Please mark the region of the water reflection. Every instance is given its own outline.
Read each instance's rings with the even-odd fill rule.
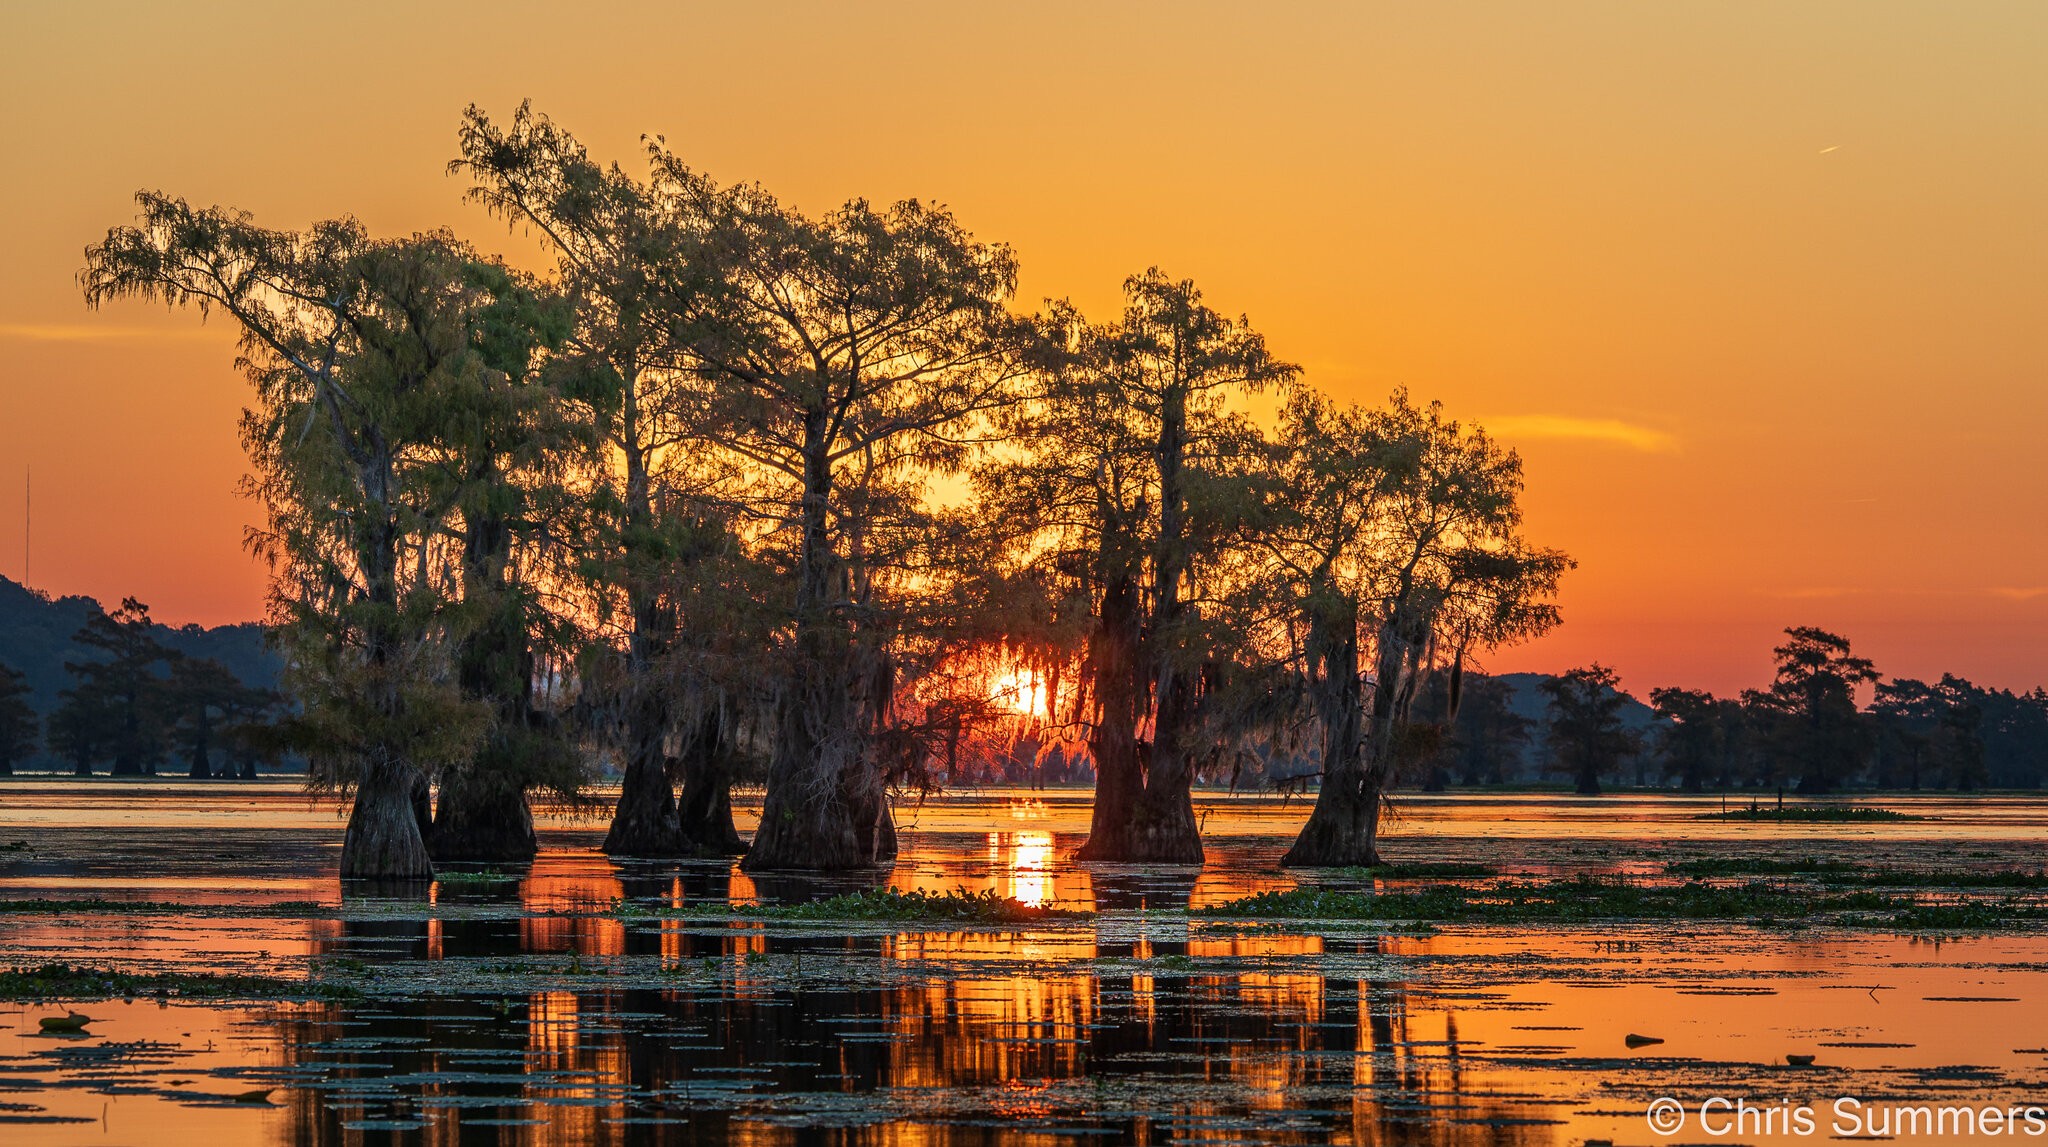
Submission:
[[[1162,1142],[1189,1139],[1425,1144],[1552,1143],[1555,1129],[1542,1109],[1489,1091],[1457,1059],[1453,1017],[1446,1038],[1412,1028],[1399,984],[1305,977],[1275,985],[1222,975],[1095,976],[1087,973],[937,978],[883,988],[749,975],[742,964],[714,985],[689,989],[538,992],[505,1006],[472,999],[442,1000],[432,1017],[392,1010],[287,1011],[274,1017],[286,1069],[316,1072],[320,1082],[293,1092],[290,1143],[307,1145],[383,1141],[437,1143],[509,1141],[539,1144]],[[925,960],[933,949],[904,939],[769,938],[765,951],[881,962]]]
[[[32,915],[0,922],[0,952],[11,964],[91,956],[138,970],[177,968],[303,975],[309,963],[356,961],[374,973],[369,1003],[253,1009],[108,1003],[94,1039],[63,1044],[34,1037],[34,1011],[0,1023],[0,1091],[78,1124],[0,1123],[8,1146],[93,1142],[336,1144],[983,1144],[1200,1140],[1408,1144],[1644,1142],[1640,1110],[1651,1096],[1701,1088],[2026,1098],[2045,1083],[2038,1031],[2048,1030],[2048,973],[2037,934],[1940,944],[1880,936],[1745,929],[1457,929],[1416,937],[1367,928],[1230,927],[1188,920],[1187,910],[1293,881],[1273,865],[1300,810],[1272,802],[1212,803],[1210,863],[1200,870],[1074,865],[1086,806],[1049,793],[965,798],[905,811],[904,851],[894,868],[841,879],[749,878],[726,863],[617,863],[596,853],[591,829],[553,826],[533,867],[351,899],[335,918],[235,914],[228,905],[339,899],[331,855],[290,825],[263,830],[192,804],[154,830],[123,812],[101,832],[74,831],[89,812],[7,809],[36,851],[0,863],[5,895],[128,896],[219,905],[210,915]],[[1398,846],[1424,858],[1582,871],[1657,871],[1670,849],[1773,847],[1800,856],[1845,839],[1829,825],[1756,832],[1696,821],[1692,807],[1609,801],[1592,825],[1568,802],[1539,799],[1430,805],[1403,822]],[[902,889],[979,891],[1108,913],[1071,925],[933,933],[878,925],[744,923],[617,911],[809,900],[879,883]],[[1973,811],[1855,844],[1867,863],[2036,863],[2045,805],[2026,815]],[[221,1096],[274,1082],[279,1107],[236,1107]],[[1819,1054],[1819,1072],[1788,1077],[1785,1053]],[[116,1049],[112,1063],[56,1055],[72,1047]],[[1640,1053],[1622,1044],[1631,1030],[1668,1040]],[[118,1058],[120,1045],[145,1043],[152,1058]]]

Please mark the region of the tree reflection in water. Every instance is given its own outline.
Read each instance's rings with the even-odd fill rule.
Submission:
[[[1186,915],[1197,871],[1095,869],[1085,874],[1095,907],[1116,913],[1090,928],[926,932],[622,917],[602,910],[620,899],[670,906],[807,900],[848,890],[847,884],[764,877],[742,888],[728,865],[623,865],[445,891],[415,919],[347,920],[330,949],[365,961],[462,960],[466,967],[601,972],[620,957],[709,972],[673,986],[582,987],[501,995],[469,990],[439,998],[279,1011],[275,1017],[288,1065],[312,1078],[290,1091],[292,1143],[865,1144],[1153,1143],[1209,1137],[1366,1144],[1543,1143],[1553,1132],[1507,1099],[1468,1093],[1451,1012],[1441,1033],[1411,1023],[1409,985],[1258,971],[1261,959],[1321,951],[1322,939],[1266,932],[1192,937]],[[1398,940],[1355,941],[1358,956],[1388,955]],[[521,905],[523,913],[472,919],[466,908]]]

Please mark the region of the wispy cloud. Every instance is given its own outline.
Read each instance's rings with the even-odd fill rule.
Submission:
[[[1668,433],[1615,419],[1591,419],[1559,415],[1533,414],[1501,416],[1481,420],[1481,424],[1492,434],[1500,438],[1576,440],[1607,443],[1645,452],[1675,452],[1678,448],[1678,440]]]
[[[41,342],[80,342],[137,339],[186,339],[212,337],[215,332],[204,327],[184,326],[169,328],[135,327],[93,323],[49,324],[17,323],[0,323],[0,339]]]
[[[1761,596],[1784,599],[1823,599],[1853,597],[1911,599],[1963,599],[1988,597],[2017,602],[2025,602],[2048,597],[2048,586],[1998,587],[1950,587],[1816,586],[1756,590]]]

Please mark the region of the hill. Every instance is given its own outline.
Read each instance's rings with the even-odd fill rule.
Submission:
[[[44,719],[57,708],[59,691],[72,684],[64,662],[86,659],[86,652],[71,640],[85,620],[102,606],[96,599],[83,596],[51,597],[6,578],[0,576],[0,663],[26,674],[32,689],[31,704]],[[190,657],[217,659],[247,685],[276,688],[283,666],[282,659],[266,646],[263,626],[254,622],[209,628],[156,626],[153,633],[162,644]]]

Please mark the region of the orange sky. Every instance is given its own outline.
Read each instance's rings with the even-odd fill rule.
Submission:
[[[10,135],[0,188],[0,573],[21,576],[22,468],[35,467],[34,584],[55,592],[143,596],[165,620],[213,623],[257,615],[264,574],[242,551],[235,414],[244,398],[226,327],[130,304],[86,313],[73,280],[85,245],[128,217],[139,186],[244,207],[277,226],[353,211],[381,232],[450,225],[488,247],[521,251],[444,173],[460,109],[471,100],[503,114],[527,96],[605,155],[633,160],[639,133],[656,132],[721,180],[758,179],[803,208],[912,195],[949,202],[975,232],[1019,249],[1028,299],[1060,293],[1106,315],[1123,275],[1156,262],[1252,320],[1330,392],[1374,401],[1399,382],[1494,427],[1528,459],[1530,533],[1579,557],[1557,635],[1492,658],[1493,669],[1558,669],[1600,658],[1637,690],[1673,682],[1727,690],[1763,681],[1775,631],[1795,623],[1841,629],[1888,674],[1957,672],[1994,685],[2048,684],[2048,476],[2037,447],[2048,417],[2048,5],[2025,3],[1019,5],[619,5],[617,16],[560,18],[541,3],[413,3],[215,3],[201,15],[154,3],[0,6],[0,88]]]

